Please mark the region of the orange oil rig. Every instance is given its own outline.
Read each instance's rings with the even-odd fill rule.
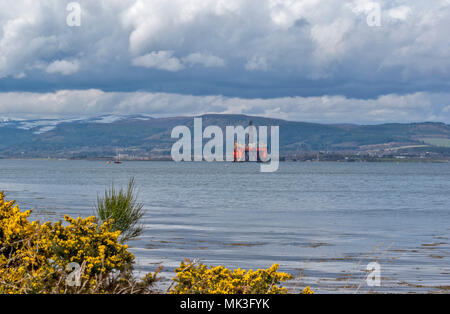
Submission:
[[[248,144],[243,144],[239,143],[235,139],[233,156],[234,158],[234,162],[240,162],[251,161],[262,162],[267,161],[268,153],[267,146],[263,143],[257,144],[255,140],[254,141],[255,136],[252,131],[249,131]],[[251,156],[256,156],[256,160],[251,160]],[[252,122],[250,120],[249,126],[252,126]]]
[[[250,157],[252,153],[256,153],[257,159],[256,161],[261,162],[267,160],[267,146],[258,147],[258,146],[245,145],[239,144],[235,140],[234,153],[234,162],[238,162],[251,161]]]

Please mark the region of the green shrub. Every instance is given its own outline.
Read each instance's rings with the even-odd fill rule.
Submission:
[[[112,231],[121,231],[120,241],[123,243],[137,237],[142,234],[143,227],[139,222],[145,213],[143,209],[143,204],[137,202],[137,196],[134,178],[131,178],[125,191],[122,187],[117,191],[112,183],[110,188],[105,191],[104,197],[97,197],[97,201],[95,209],[96,215],[102,222],[111,221],[111,225]]]

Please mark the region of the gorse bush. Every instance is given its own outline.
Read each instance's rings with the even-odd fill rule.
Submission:
[[[107,220],[99,225],[97,217],[77,218],[65,217],[65,225],[61,222],[52,223],[48,222],[42,224],[38,221],[29,221],[30,211],[22,212],[14,201],[6,201],[0,191],[0,293],[153,293],[153,285],[157,279],[158,270],[154,273],[149,273],[139,280],[133,275],[134,255],[128,251],[128,247],[119,241],[121,231],[113,229],[113,220]],[[287,289],[279,284],[292,278],[290,274],[279,272],[277,263],[267,269],[262,269],[245,271],[240,269],[230,270],[222,266],[208,268],[205,264],[194,264],[188,260],[180,265],[169,289],[170,293],[272,294],[287,293]],[[74,273],[71,268],[72,263],[78,265],[76,285],[72,285]],[[312,293],[308,286],[302,293]]]
[[[134,178],[129,181],[126,191],[122,187],[117,191],[113,185],[105,191],[104,197],[97,197],[95,212],[98,218],[103,222],[111,221],[111,225],[112,231],[120,231],[121,235],[120,239],[122,243],[137,237],[142,234],[143,227],[138,223],[145,213],[143,209],[143,204],[137,202],[137,196]]]
[[[177,274],[173,280],[175,284],[170,290],[171,293],[178,294],[285,294],[288,292],[287,288],[277,286],[282,282],[292,279],[292,275],[278,271],[279,265],[275,264],[268,269],[248,270],[237,269],[231,270],[222,266],[212,267],[209,268],[205,265],[201,263],[197,264],[187,260],[181,263],[180,267],[175,270]]]
[[[96,223],[96,217],[80,218],[75,219],[65,216],[66,227],[61,222],[40,224],[37,220],[31,223],[28,219],[32,211],[21,212],[14,201],[5,201],[3,193],[0,193],[0,293],[125,293],[146,292],[155,280],[155,274],[149,274],[141,281],[136,280],[132,275],[134,256],[127,250],[127,246],[118,242],[120,231],[113,231],[110,222],[106,222],[100,225]],[[81,268],[79,273],[80,285],[74,286],[66,284],[67,274],[66,269],[70,262],[76,262]]]

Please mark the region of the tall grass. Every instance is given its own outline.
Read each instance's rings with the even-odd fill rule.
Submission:
[[[112,231],[121,231],[120,241],[123,243],[127,241],[135,238],[142,234],[143,225],[139,223],[145,212],[143,208],[144,204],[137,202],[137,195],[134,178],[131,178],[125,191],[122,187],[117,191],[113,183],[110,188],[106,189],[103,197],[98,196],[95,208],[96,216],[103,222],[110,220],[112,220]]]

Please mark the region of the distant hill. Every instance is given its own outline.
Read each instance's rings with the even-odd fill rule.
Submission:
[[[32,158],[52,157],[57,158],[82,158],[114,156],[118,152],[132,156],[169,156],[171,146],[175,141],[170,136],[172,128],[178,125],[193,127],[193,117],[154,118],[144,115],[122,116],[107,115],[86,119],[72,119],[58,120],[54,119],[28,120],[0,120],[0,157],[7,158],[17,157]],[[280,153],[285,155],[319,151],[338,152],[371,152],[383,150],[413,149],[431,151],[438,151],[450,155],[450,126],[443,123],[422,123],[367,125],[336,124],[331,125],[290,121],[242,115],[203,114],[203,126],[217,125],[223,128],[228,125],[238,125],[247,126],[251,120],[254,125],[280,125]]]

